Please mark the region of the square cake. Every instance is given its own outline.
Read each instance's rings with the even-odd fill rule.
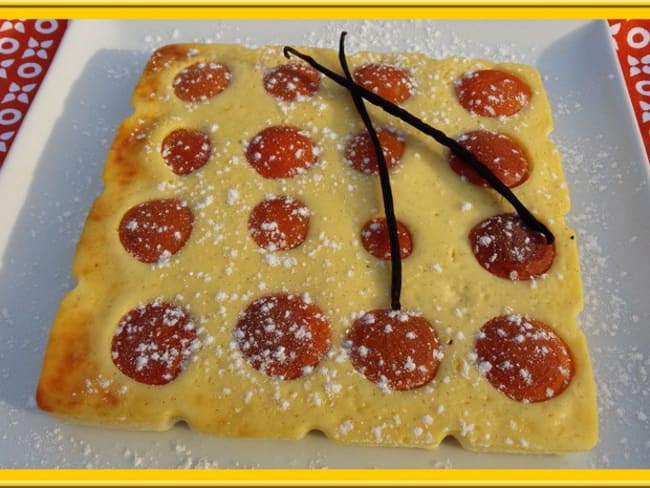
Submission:
[[[438,129],[476,156],[552,234],[552,238],[533,229],[461,156],[381,108],[367,103],[390,172],[402,270],[401,307],[391,306],[391,250],[375,151],[348,90],[296,58],[287,61],[280,46],[251,49],[235,45],[175,44],[154,51],[132,95],[133,112],[118,129],[103,172],[104,189],[91,208],[75,254],[72,272],[78,284],[64,297],[52,327],[37,391],[38,406],[56,416],[74,421],[140,430],[166,430],[182,419],[194,430],[222,436],[297,439],[316,429],[336,443],[434,448],[450,435],[468,450],[501,452],[558,453],[590,449],[597,441],[596,394],[587,343],[576,319],[584,302],[575,234],[565,221],[570,202],[558,151],[551,141],[552,115],[538,71],[528,66],[458,58],[437,60],[417,53],[355,53],[347,58],[357,84]],[[341,74],[336,51],[304,47],[303,52]]]

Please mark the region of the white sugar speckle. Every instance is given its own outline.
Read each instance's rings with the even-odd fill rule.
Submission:
[[[345,420],[342,424],[339,425],[339,430],[341,434],[345,435],[349,434],[352,430],[353,429],[353,425],[352,421],[348,420]]]
[[[228,189],[226,193],[226,203],[231,206],[235,205],[239,200],[240,196],[239,191],[235,189]]]

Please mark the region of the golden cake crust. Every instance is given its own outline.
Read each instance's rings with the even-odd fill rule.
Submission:
[[[151,55],[132,97],[134,112],[118,129],[103,172],[105,189],[92,206],[74,257],[73,274],[79,284],[63,299],[52,328],[36,396],[40,408],[70,420],[134,429],[163,430],[183,419],[195,430],[226,436],[298,439],[317,429],[336,442],[369,445],[435,447],[447,436],[454,436],[467,449],[481,451],[558,453],[592,448],[598,438],[595,390],[586,340],[576,321],[583,301],[575,233],[566,225],[569,197],[557,149],[548,138],[552,128],[551,113],[538,72],[527,66],[457,58],[437,60],[413,53],[358,53],[348,57],[351,67],[376,61],[406,68],[418,84],[402,106],[453,137],[476,128],[508,134],[524,148],[532,167],[530,177],[513,191],[554,232],[556,253],[551,269],[537,280],[513,281],[492,275],[476,263],[467,236],[473,226],[492,215],[513,211],[495,192],[464,182],[447,164],[447,149],[373,106],[369,108],[376,127],[389,127],[405,139],[405,150],[398,167],[391,174],[397,216],[413,233],[413,253],[404,260],[403,308],[420,314],[433,325],[440,343],[440,364],[435,378],[419,389],[392,392],[368,380],[352,366],[344,340],[352,323],[367,311],[389,308],[390,266],[365,252],[358,235],[365,221],[383,213],[377,178],[354,171],[342,156],[345,142],[363,128],[347,92],[324,78],[316,95],[293,102],[278,101],[264,91],[261,81],[265,70],[286,62],[279,47],[250,49],[239,46],[190,44],[164,46]],[[476,361],[475,342],[481,325],[502,314],[529,316],[550,326],[568,347],[574,360],[575,374],[564,392],[545,401],[529,403],[512,400],[490,384]],[[238,346],[234,331],[244,310],[257,298],[273,293],[292,293],[319,307],[330,326],[329,347],[319,362],[303,376],[290,380],[271,377],[251,366]],[[189,358],[177,377],[162,385],[143,384],[122,373],[110,351],[119,325],[128,312],[158,300],[174,304],[192,317],[196,335]],[[119,241],[120,220],[131,207],[150,200],[173,198],[183,202],[195,215],[191,235],[180,251],[154,264],[139,262]],[[509,117],[494,118],[473,116],[456,102],[453,83],[466,72],[488,67],[516,74],[530,86],[534,96],[522,111]],[[271,125],[294,125],[309,135],[317,148],[317,163],[292,178],[268,179],[257,173],[246,160],[245,149],[256,134]],[[247,224],[251,210],[268,195],[289,195],[302,201],[311,211],[307,239],[299,247],[284,251],[261,249],[250,236]],[[206,165],[187,175],[173,174],[160,151],[166,135],[178,128],[194,129],[210,136],[212,147]],[[233,76],[222,93],[204,100],[185,102],[174,95],[174,80],[179,71],[195,63],[223,63]],[[323,63],[339,71],[335,52],[324,49],[304,49]]]

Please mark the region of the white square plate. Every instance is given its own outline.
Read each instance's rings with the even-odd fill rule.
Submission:
[[[465,468],[495,468],[650,467],[650,354],[650,299],[650,201],[648,166],[604,21],[408,21],[76,21],[71,24],[55,60],[0,174],[0,467],[148,467],[157,468],[196,467]],[[572,197],[571,225],[577,229],[584,276],[586,306],[580,320],[590,342],[599,391],[601,441],[592,452],[560,456],[485,455],[466,452],[451,441],[434,450],[345,447],[313,434],[299,442],[228,439],[194,433],[181,425],[165,433],[133,433],[59,423],[37,409],[33,397],[50,325],[63,294],[74,285],[69,272],[75,245],[92,201],[101,190],[100,175],[108,148],[120,121],[130,113],[129,97],[150,52],[162,44],[186,41],[242,43],[251,46],[274,44],[336,46],[341,30],[348,30],[348,52],[362,49],[421,51],[433,57],[462,56],[532,64],[542,73],[557,125],[552,137],[560,148]]]

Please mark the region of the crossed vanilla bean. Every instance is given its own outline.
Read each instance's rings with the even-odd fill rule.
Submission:
[[[351,95],[358,112],[368,132],[375,151],[376,156],[388,233],[390,247],[391,269],[391,310],[400,310],[401,306],[400,301],[402,274],[401,257],[397,225],[395,214],[389,173],[382,147],[363,100],[358,94],[351,90]],[[342,31],[340,38],[339,47],[339,60],[343,71],[347,80],[354,83],[350,72],[345,54],[344,40],[347,33]]]
[[[449,137],[443,132],[429,125],[406,110],[357,84],[352,80],[340,75],[317,62],[314,58],[299,51],[289,46],[285,46],[283,52],[288,59],[292,55],[301,59],[336,83],[346,88],[355,96],[364,99],[431,137],[439,143],[447,147],[457,156],[472,167],[475,171],[489,183],[491,187],[506,199],[514,208],[525,224],[531,229],[544,235],[548,244],[552,244],[555,239],[550,229],[537,219],[505,184],[484,164],[473,154],[455,140]]]

